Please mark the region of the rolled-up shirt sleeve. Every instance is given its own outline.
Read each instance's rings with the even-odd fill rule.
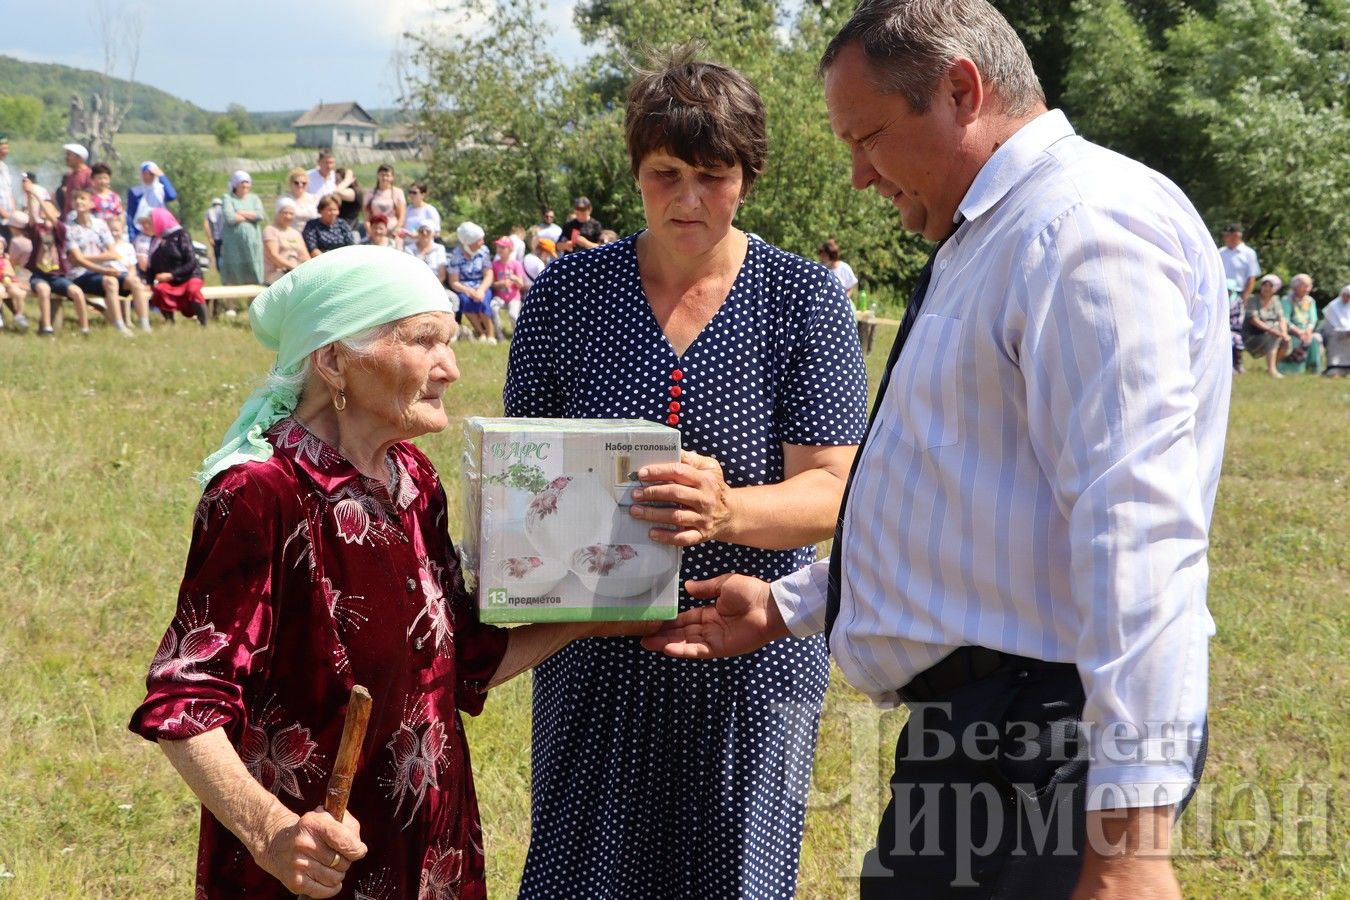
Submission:
[[[1033,449],[1071,533],[1069,566],[1078,630],[1076,660],[1086,695],[1083,719],[1089,742],[1088,809],[1178,804],[1189,788],[1207,707],[1207,644],[1214,627],[1206,607],[1208,527],[1196,433],[1198,400],[1191,362],[1197,310],[1190,249],[1162,223],[1151,225],[1081,205],[1068,211],[1037,237],[1025,258],[1016,290],[1027,322],[1018,350],[1026,386],[1027,418]]]
[[[772,596],[787,627],[794,636],[805,637],[822,632],[825,627],[828,572],[829,559],[824,559],[796,571],[774,582],[771,587]]]

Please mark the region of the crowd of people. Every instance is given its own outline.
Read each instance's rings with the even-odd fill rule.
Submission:
[[[558,256],[616,241],[617,233],[602,226],[586,196],[574,200],[572,217],[559,226],[553,209],[544,210],[540,222],[528,229],[520,225],[490,241],[475,222],[461,222],[446,239],[439,210],[429,201],[427,184],[416,182],[400,188],[393,165],[380,165],[374,188],[363,190],[354,170],[337,166],[334,153],[320,150],[313,169],[293,168],[269,211],[247,171],[234,171],[222,196],[213,199],[201,222],[204,253],[171,211],[178,195],[170,179],[153,160],[140,165],[138,181],[122,196],[111,189],[112,171],[104,162],[89,166],[89,151],[78,143],[63,146],[67,171],[52,193],[30,172],[19,173],[17,197],[8,164],[9,140],[0,134],[0,280],[12,330],[29,330],[24,301],[31,293],[39,307],[38,335],[54,336],[60,326],[63,301],[71,302],[81,334],[89,334],[89,308],[97,309],[121,335],[134,336],[133,324],[149,332],[152,307],[170,322],[181,312],[206,325],[212,313],[204,296],[203,266],[214,267],[223,286],[269,286],[302,264],[341,247],[366,244],[409,254],[427,264],[447,292],[462,328],[458,338],[494,343],[505,338],[518,316],[525,295],[546,264]]]
[[[1230,325],[1234,373],[1245,373],[1244,353],[1264,362],[1266,374],[1274,378],[1303,373],[1332,375],[1350,371],[1350,285],[1346,285],[1320,314],[1311,292],[1315,284],[1311,275],[1299,272],[1290,279],[1288,293],[1281,294],[1283,279],[1273,272],[1262,275],[1256,250],[1244,242],[1242,225],[1233,222],[1223,228],[1223,244],[1219,252],[1224,265],[1230,299]],[[1334,348],[1334,359],[1327,353]]]

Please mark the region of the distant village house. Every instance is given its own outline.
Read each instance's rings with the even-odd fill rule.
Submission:
[[[316,148],[328,147],[335,150],[353,148],[374,148],[377,142],[378,123],[355,101],[316,105],[293,123],[296,146]]]

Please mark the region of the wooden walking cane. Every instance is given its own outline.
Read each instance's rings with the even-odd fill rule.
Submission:
[[[371,712],[372,700],[368,690],[360,685],[354,685],[350,694],[346,717],[334,767],[328,784],[324,805],[325,811],[340,822],[345,814],[353,779]]]
[[[353,780],[371,713],[372,699],[367,689],[359,684],[354,685],[350,693],[346,716],[334,767],[328,783],[324,804],[325,811],[340,823],[345,814]]]

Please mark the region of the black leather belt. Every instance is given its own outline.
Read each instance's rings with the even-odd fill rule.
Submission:
[[[939,700],[950,695],[962,687],[1002,671],[1017,671],[1066,668],[1077,670],[1073,663],[1049,662],[972,645],[959,648],[914,678],[896,693],[904,703],[924,703]]]

